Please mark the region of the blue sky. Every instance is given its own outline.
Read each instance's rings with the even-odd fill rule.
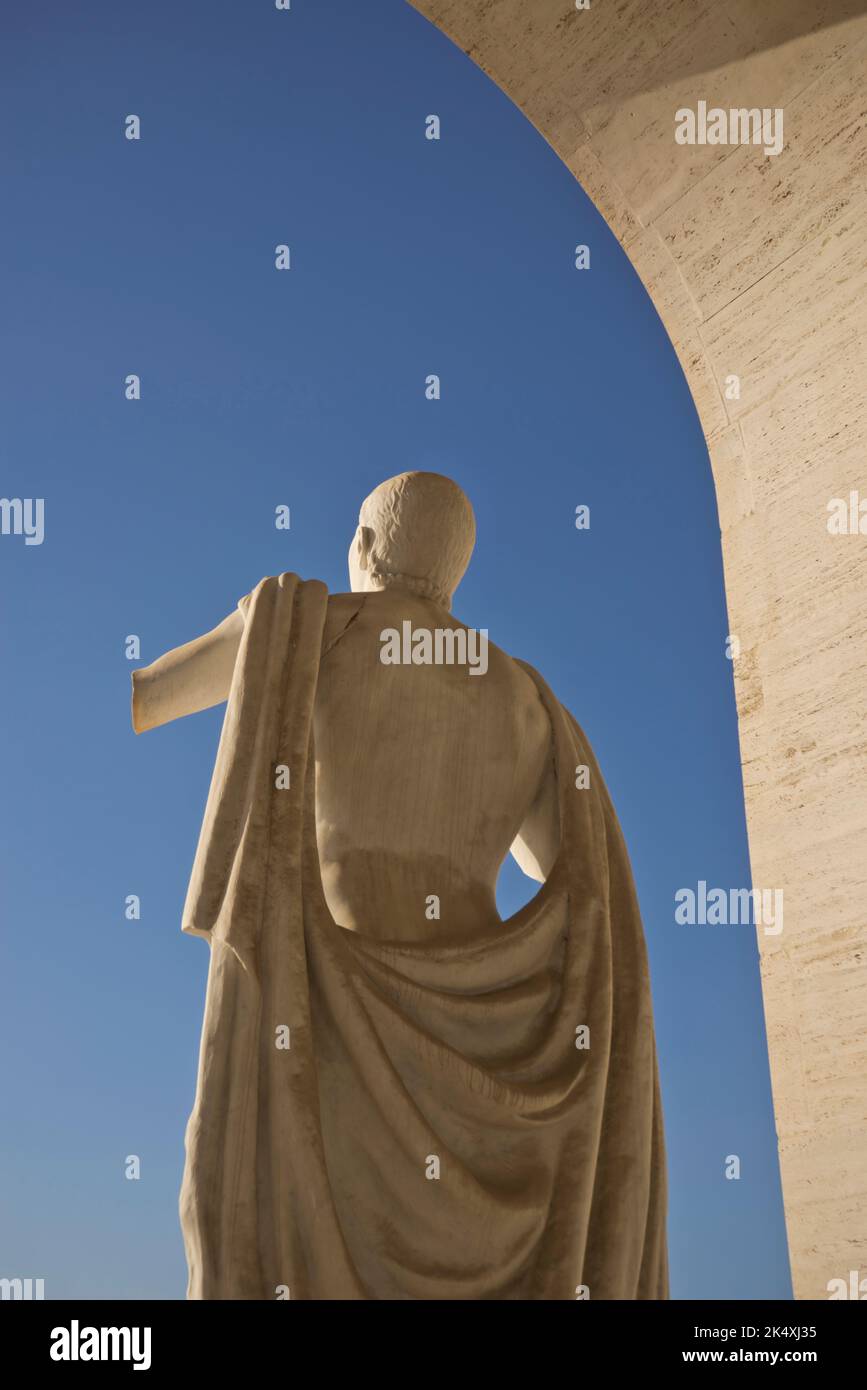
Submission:
[[[402,0],[295,0],[288,14],[262,3],[89,4],[84,10],[52,1],[6,11],[0,110],[14,138],[3,153],[2,495],[45,498],[45,543],[0,536],[6,669],[0,723],[4,797],[0,1275],[45,1278],[47,1297],[182,1298],[186,1276],[177,1212],[184,1126],[192,1103],[208,948],[180,934],[179,920],[222,717],[215,710],[136,738],[130,729],[127,634],[140,635],[144,663],[217,623],[263,575],[288,570],[346,589],[345,558],[361,499],[380,480],[410,467],[446,472],[462,483],[477,510],[478,549],[454,605],[457,615],[539,669],[587,730],[613,794],[633,860],[649,945],[669,1154],[672,1296],[749,1299],[790,1296],[754,928],[676,926],[673,894],[702,880],[726,888],[750,885],[717,513],[705,443],[683,375],[654,308],[612,234],[558,158],[490,80]],[[507,914],[535,888],[507,865],[499,891]],[[292,271],[274,270],[276,244],[291,246]],[[575,244],[591,246],[591,270],[574,270]],[[124,899],[141,895],[141,921],[124,920]],[[123,138],[127,114],[141,116],[141,141]],[[291,506],[292,530],[274,529],[276,505]],[[141,376],[142,400],[124,399],[127,374]],[[141,1156],[141,1180],[124,1179],[126,1155]],[[575,531],[576,505],[591,506],[590,531]],[[442,399],[425,400],[427,374],[441,376]],[[728,1154],[741,1157],[741,1180],[723,1178]],[[442,121],[440,142],[423,138],[429,113]]]

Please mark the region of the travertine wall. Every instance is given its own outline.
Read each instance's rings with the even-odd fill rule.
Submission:
[[[594,0],[582,11],[570,0],[411,0],[505,90],[561,156],[620,239],[654,301],[683,364],[705,431],[717,489],[731,631],[743,645],[734,670],[754,885],[785,890],[785,926],[779,937],[759,933],[776,1114],[795,1291],[800,1298],[828,1298],[828,1280],[867,1274],[867,534],[829,535],[827,503],[867,489],[867,0]],[[783,108],[785,146],[774,158],[754,146],[678,145],[674,138],[676,109],[719,106]],[[726,399],[726,380],[740,377],[740,398]]]

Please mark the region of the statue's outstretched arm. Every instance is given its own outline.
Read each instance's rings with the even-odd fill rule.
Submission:
[[[186,715],[206,709],[225,701],[228,697],[236,655],[244,627],[244,619],[240,610],[236,610],[211,631],[165,654],[148,666],[132,672],[132,721],[135,732],[140,733]]]

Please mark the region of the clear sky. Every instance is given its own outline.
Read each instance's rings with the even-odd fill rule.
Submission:
[[[137,738],[130,729],[127,635],[141,637],[141,665],[216,624],[263,575],[289,570],[346,589],[345,559],[361,500],[378,481],[411,467],[447,472],[463,485],[477,510],[478,549],[454,605],[457,616],[537,667],[585,727],[603,767],[631,852],[648,937],[669,1155],[673,1297],[790,1297],[754,927],[676,925],[673,894],[681,887],[750,885],[717,513],[705,443],[682,372],[650,300],[606,224],[544,141],[486,76],[402,0],[294,0],[287,14],[265,0],[47,3],[5,9],[0,112],[9,140],[2,158],[2,495],[45,499],[45,542],[0,535],[5,665],[0,723],[4,779],[0,1275],[46,1279],[46,1297],[182,1298],[186,1276],[177,1212],[184,1126],[192,1104],[208,947],[180,934],[180,914],[223,714],[213,710]],[[504,914],[531,895],[535,886],[507,865],[499,889]],[[291,246],[292,270],[274,269],[276,244]],[[125,920],[126,895],[141,895],[141,921]],[[124,379],[141,376],[141,401],[125,400]],[[573,268],[577,243],[591,247],[590,270]],[[141,117],[141,140],[124,139],[126,115]],[[277,505],[291,507],[291,531],[274,529]],[[441,140],[425,140],[427,115],[441,117]],[[440,401],[424,398],[429,373],[442,380]],[[590,530],[574,528],[577,505],[590,506]],[[141,1180],[126,1180],[124,1160],[139,1155]],[[727,1155],[740,1157],[741,1179],[724,1178]]]

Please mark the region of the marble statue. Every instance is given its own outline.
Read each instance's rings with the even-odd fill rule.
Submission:
[[[289,574],[263,580],[216,629],[133,673],[133,723],[137,733],[228,700],[182,927],[210,942],[210,962],[195,1105],[188,1126],[180,1209],[193,1299],[655,1299],[667,1297],[665,1158],[646,949],[626,848],[601,774],[581,729],[537,673],[452,617],[451,600],[475,546],[475,516],[462,489],[441,475],[414,471],[383,482],[363,503],[349,554],[351,593],[328,595],[324,585]],[[508,851],[542,888],[513,918],[500,920],[494,899],[498,870]]]

